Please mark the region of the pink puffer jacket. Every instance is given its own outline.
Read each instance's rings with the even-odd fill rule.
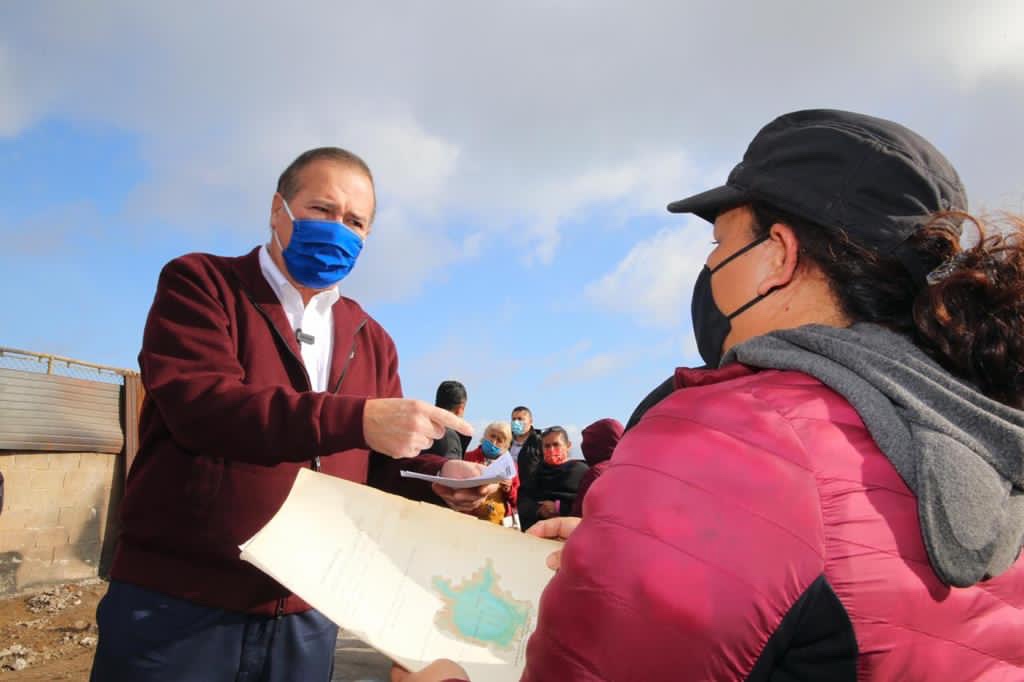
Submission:
[[[965,589],[943,585],[931,568],[921,536],[915,499],[847,401],[812,377],[796,372],[758,371],[736,364],[714,371],[679,370],[676,391],[653,408],[620,442],[608,471],[594,484],[585,503],[585,519],[566,544],[561,568],[542,597],[538,628],[529,644],[525,680],[634,681],[683,680],[1024,680],[1024,559],[1003,574]]]

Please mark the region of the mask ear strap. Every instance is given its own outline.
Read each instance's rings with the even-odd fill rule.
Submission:
[[[279,192],[278,194],[281,198],[282,204],[290,220],[294,223],[295,219],[285,198]],[[271,222],[271,229],[273,237],[282,253],[284,248],[281,242],[278,233]]]
[[[732,261],[770,238],[770,233],[767,233],[748,244],[731,255],[717,265],[709,274],[713,274]],[[759,295],[748,302],[735,311],[725,317],[730,321],[774,292],[779,287],[773,287],[763,295]]]
[[[765,234],[765,235],[751,242],[728,257],[717,265],[709,272],[713,274],[732,261],[770,238],[770,234]]]
[[[293,222],[295,221],[294,215],[292,213],[288,204],[287,200],[281,194],[282,204],[290,220]]]
[[[771,294],[780,287],[776,286],[769,289],[764,295],[759,295],[748,302],[732,313],[726,316],[729,321],[741,314]]]

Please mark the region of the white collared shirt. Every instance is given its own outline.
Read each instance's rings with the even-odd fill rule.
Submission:
[[[304,307],[301,295],[285,276],[269,254],[268,248],[265,244],[259,251],[259,261],[263,275],[275,293],[294,332],[299,330],[314,337],[313,344],[299,343],[302,358],[313,390],[320,392],[327,391],[334,342],[332,305],[341,297],[336,286],[318,293]]]

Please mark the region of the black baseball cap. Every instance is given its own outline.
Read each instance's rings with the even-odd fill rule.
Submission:
[[[903,242],[922,224],[922,218],[939,211],[967,211],[967,194],[954,167],[931,143],[899,123],[847,111],[821,109],[797,111],[780,116],[760,130],[748,147],[742,161],[731,171],[725,185],[669,204],[670,213],[693,213],[712,223],[721,211],[748,203],[762,202],[821,226],[842,229],[859,242],[878,248],[893,247]]]

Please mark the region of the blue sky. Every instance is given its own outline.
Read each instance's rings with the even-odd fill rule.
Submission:
[[[603,416],[626,419],[635,403],[677,365],[697,362],[689,321],[689,292],[708,248],[709,226],[663,212],[667,202],[720,183],[759,127],[785,110],[822,106],[854,109],[899,120],[934,140],[961,171],[976,208],[1020,210],[1024,207],[1024,39],[1017,30],[1024,13],[1015,2],[981,2],[943,9],[931,3],[836,2],[824,8],[790,0],[773,3],[590,2],[440,3],[413,6],[365,2],[282,5],[180,3],[165,7],[120,3],[4,3],[0,8],[0,238],[0,345],[133,368],[158,271],[166,261],[189,250],[240,255],[267,238],[267,210],[278,173],[300,151],[318,145],[343,145],[364,156],[377,176],[380,205],[374,233],[343,292],[361,302],[396,338],[406,394],[430,400],[440,379],[461,378],[470,389],[469,419],[478,425],[504,417],[519,402],[533,407],[538,423],[579,428]]]

